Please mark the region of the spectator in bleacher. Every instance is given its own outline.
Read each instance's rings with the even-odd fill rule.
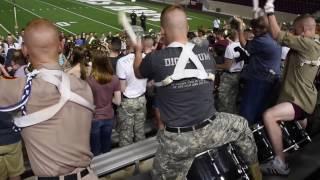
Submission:
[[[283,74],[283,73],[285,66],[285,61],[287,58],[288,53],[290,49],[291,48],[289,48],[285,46],[280,47],[282,48],[281,55],[281,60],[280,71],[282,76]]]
[[[96,39],[96,37],[93,32],[90,32],[89,36],[87,40],[87,42],[90,46]]]
[[[7,180],[9,177],[9,180],[21,180],[20,174],[21,176],[25,170],[23,157],[21,139],[20,132],[15,132],[12,128],[13,125],[12,120],[13,117],[8,113],[0,112],[0,167],[0,179],[3,180]]]
[[[113,70],[114,74],[116,74],[116,68],[118,60],[121,56],[121,47],[122,43],[120,38],[118,37],[113,37],[111,40],[111,42],[109,46],[109,51],[110,49],[108,61],[109,60],[111,61],[111,63]]]
[[[67,59],[64,53],[66,43],[66,39],[64,34],[65,33],[61,32],[59,37],[60,41],[60,42],[62,45],[62,50],[61,48],[60,53],[58,58],[58,62],[61,67],[65,67],[64,66],[67,61]]]
[[[149,35],[148,35],[144,37],[143,40],[143,48],[144,46],[143,53],[146,54],[151,53],[153,51],[154,47],[154,39]]]
[[[84,45],[85,43],[83,39],[82,40],[81,35],[76,35],[75,44],[75,46],[79,46],[79,47]]]
[[[100,43],[102,44],[107,43],[107,35],[106,37],[105,33],[102,33],[99,39]]]
[[[71,56],[69,62],[71,66],[71,68],[65,70],[67,73],[75,76],[83,80],[86,80],[87,78],[91,73],[91,63],[89,59],[88,58],[88,51],[86,48],[82,47],[74,47],[72,51]]]
[[[197,36],[196,37],[192,39],[192,42],[207,49],[209,48],[209,42],[206,37],[205,34],[205,30],[203,28],[199,28],[197,34]]]
[[[166,81],[162,81],[172,74],[178,66],[175,62],[169,60],[179,58],[180,54],[189,58],[193,55],[200,58],[192,58],[192,62],[188,63],[183,69],[194,69],[194,64],[199,63],[205,70],[205,74],[210,73],[214,73],[214,62],[207,50],[189,43],[187,38],[188,26],[187,16],[182,6],[172,5],[165,8],[161,14],[161,32],[164,36],[165,42],[168,48],[148,54],[142,61],[141,45],[137,43],[135,52],[134,70],[137,77],[142,78],[154,79],[157,85],[158,100],[161,118],[165,125],[164,130],[158,133],[159,146],[154,161],[152,172],[152,180],[181,179],[186,179],[187,174],[196,154],[197,154],[212,148],[218,147],[226,143],[233,142],[237,145],[245,161],[249,164],[249,168],[254,180],[260,180],[262,179],[258,163],[256,147],[252,133],[246,120],[239,116],[223,113],[217,113],[214,106],[213,89],[213,83],[212,79],[200,79],[195,76],[191,77],[183,77],[178,80]],[[191,46],[187,51],[182,49]]]
[[[55,179],[69,179],[96,180],[98,179],[90,168],[92,154],[90,151],[90,132],[93,113],[94,108],[91,88],[86,82],[62,72],[61,68],[58,63],[58,57],[63,47],[59,38],[59,33],[55,24],[44,19],[35,19],[28,24],[25,30],[23,52],[30,62],[33,68],[39,71],[37,77],[32,79],[32,91],[24,91],[24,87],[26,83],[26,78],[17,78],[13,80],[6,80],[0,79],[0,110],[8,110],[4,106],[20,103],[22,93],[29,98],[28,103],[22,103],[26,107],[22,109],[25,116],[15,117],[15,124],[22,128],[21,134],[24,141],[30,162],[32,171],[38,180]],[[62,75],[62,79],[56,78]],[[13,109],[19,109],[18,105]],[[33,73],[38,73],[34,69]]]
[[[84,44],[82,45],[86,45],[87,44],[86,39],[86,33],[84,32],[81,33],[81,38]]]
[[[238,34],[236,30],[232,30],[230,36],[231,43],[227,46],[224,57],[224,64],[217,64],[216,67],[217,69],[221,69],[223,72],[220,78],[220,84],[218,90],[219,90],[218,95],[217,108],[219,112],[225,112],[234,114],[238,114],[238,109],[237,100],[239,92],[240,80],[240,74],[244,65],[244,61],[247,56],[245,51],[241,47]]]
[[[209,48],[211,48],[212,49],[214,45],[215,41],[215,39],[214,35],[212,31],[207,31],[207,39],[209,43]]]
[[[266,16],[262,16],[257,19],[251,20],[251,25],[253,32],[255,36],[252,41],[246,41],[244,34],[244,24],[240,18],[235,18],[238,22],[238,29],[240,42],[242,47],[247,50],[250,55],[249,64],[243,70],[242,77],[244,82],[244,86],[241,94],[240,115],[246,118],[250,125],[261,122],[262,118],[262,114],[271,102],[275,94],[270,92],[273,92],[278,82],[280,75],[281,52],[281,48],[278,44],[271,36],[268,32],[268,24]]]
[[[254,36],[254,35],[251,29],[250,28],[246,28],[244,31],[244,35],[245,39],[247,42],[253,40]]]
[[[119,146],[123,146],[131,144],[134,142],[140,141],[145,139],[145,135],[144,126],[146,119],[146,100],[145,96],[147,81],[147,79],[137,79],[134,73],[133,67],[133,63],[135,56],[133,46],[131,43],[131,40],[127,40],[127,45],[129,54],[119,59],[117,64],[116,73],[120,80],[121,89],[122,95],[122,100],[121,104],[118,108],[118,116],[119,142]]]
[[[212,25],[214,33],[215,32],[217,32],[220,28],[221,22],[219,18],[215,18],[213,21]]]
[[[27,61],[24,56],[21,50],[15,50],[13,53],[12,62],[12,66],[14,73],[14,77],[18,78],[19,77],[24,77],[26,76],[25,71],[26,66],[27,68]]]
[[[2,64],[3,65],[5,61],[4,55],[3,44],[0,39],[0,64]]]
[[[5,61],[4,65],[7,66],[11,66],[11,62],[12,54],[15,49],[21,49],[20,45],[16,42],[13,35],[9,34],[8,35],[6,41],[4,44],[4,53]]]
[[[214,48],[216,45],[222,45],[225,49],[229,44],[229,42],[225,37],[224,31],[225,30],[221,29],[217,31],[216,34],[216,40]]]
[[[217,64],[221,64],[224,63],[224,56],[226,48],[229,44],[229,42],[226,38],[225,40],[224,33],[224,31],[222,30],[220,30],[216,32],[216,41],[213,47],[213,49],[215,53],[216,57],[215,56],[215,60]]]
[[[317,101],[317,96],[318,92],[315,86],[314,82],[320,66],[320,42],[314,39],[315,37],[316,23],[314,17],[310,15],[302,15],[297,17],[294,22],[294,34],[280,30],[278,23],[274,14],[274,7],[273,3],[267,2],[265,6],[265,10],[268,16],[270,27],[270,32],[273,38],[278,41],[281,45],[285,45],[290,48],[288,55],[282,84],[279,97],[276,105],[267,110],[264,114],[264,124],[270,138],[273,149],[276,157],[262,166],[262,171],[269,174],[288,175],[290,171],[285,160],[285,155],[283,151],[282,132],[278,122],[285,121],[291,121],[304,120],[299,122],[305,127],[306,125],[306,118],[310,116],[315,109]]]
[[[110,41],[114,36],[112,34],[111,30],[109,33],[108,31],[107,40]]]
[[[24,32],[24,28],[23,28],[20,33],[20,34],[18,38],[18,43],[20,47],[21,47],[24,41],[23,40]]]
[[[92,71],[91,75],[87,80],[92,90],[94,99],[95,109],[93,121],[92,123],[90,143],[91,145],[91,150],[95,156],[104,153],[111,151],[111,140],[112,130],[114,122],[114,112],[112,104],[113,102],[116,106],[120,105],[121,99],[120,83],[118,78],[113,74],[113,70],[109,60],[106,52],[99,50],[94,50],[90,53],[92,64]]]

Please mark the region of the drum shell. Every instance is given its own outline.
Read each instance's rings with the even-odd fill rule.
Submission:
[[[223,145],[225,146],[220,147],[216,150],[211,150],[195,158],[190,169],[188,174],[187,177],[188,180],[218,180],[222,179],[227,180],[234,180],[239,179],[242,177],[241,176],[238,172],[237,166],[235,164],[230,153],[228,151],[227,145]]]
[[[274,153],[272,147],[272,146],[269,140],[266,132],[264,128],[264,126],[258,125],[253,128],[253,133],[258,151],[258,156],[259,162],[266,162],[274,158]]]

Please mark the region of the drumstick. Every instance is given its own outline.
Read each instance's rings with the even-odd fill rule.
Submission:
[[[258,9],[259,5],[259,0],[253,0],[253,9],[254,11]]]
[[[132,28],[132,27],[129,23],[128,19],[123,11],[120,11],[118,14],[119,22],[123,27],[124,29],[128,34],[133,44],[137,44],[137,37],[135,33]]]
[[[253,5],[254,19],[258,18],[258,12],[257,11],[259,7],[259,0],[253,0]]]
[[[270,4],[274,4],[274,1],[276,0],[267,0],[266,5],[267,3]]]

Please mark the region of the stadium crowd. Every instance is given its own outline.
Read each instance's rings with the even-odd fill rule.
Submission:
[[[114,35],[110,32],[99,35],[93,32],[74,35],[67,35],[62,32],[57,33],[56,27],[46,20],[42,19],[31,21],[25,29],[16,37],[10,33],[4,38],[0,38],[0,111],[9,105],[14,105],[32,92],[29,102],[20,106],[16,110],[22,109],[22,114],[31,119],[45,116],[45,109],[64,100],[59,97],[72,96],[56,112],[37,124],[22,126],[22,130],[12,123],[17,113],[0,112],[0,180],[19,180],[21,174],[25,171],[22,150],[25,145],[33,172],[40,179],[63,176],[70,177],[74,174],[89,180],[96,178],[89,166],[92,157],[111,151],[112,147],[122,147],[145,139],[145,123],[148,117],[154,119],[155,126],[159,129],[160,147],[155,158],[153,174],[156,179],[176,179],[185,177],[191,165],[194,155],[204,148],[217,147],[228,142],[235,142],[249,165],[251,176],[255,179],[261,179],[260,169],[265,173],[288,175],[290,171],[284,155],[279,121],[305,120],[300,122],[303,127],[307,126],[306,119],[313,115],[318,117],[319,99],[316,86],[319,90],[319,75],[316,79],[320,63],[320,47],[319,36],[320,32],[316,32],[316,22],[311,15],[300,15],[291,25],[279,26],[273,13],[273,6],[267,4],[265,8],[266,15],[252,20],[246,24],[238,17],[233,17],[222,26],[218,20],[214,20],[212,29],[199,28],[197,32],[188,32],[186,16],[181,6],[170,6],[161,13],[161,32],[145,31],[141,38],[142,43],[134,44],[125,31]],[[178,66],[179,55],[184,53],[183,49],[189,47],[180,45],[189,42],[195,46],[193,50],[197,58],[207,72],[215,74],[215,82],[203,78],[198,81],[175,79],[169,89],[161,86],[162,80],[177,70],[171,67]],[[250,126],[253,130],[256,124],[264,124],[276,157],[260,165],[257,160],[257,152]],[[116,146],[112,144],[113,128],[119,135],[119,142]],[[31,83],[33,70],[39,70],[39,76]],[[64,71],[69,80],[64,81],[65,76],[59,72]],[[216,132],[222,137],[208,136]],[[187,134],[201,130],[198,135]],[[204,128],[213,126],[214,131]],[[27,89],[26,80],[32,88]],[[188,68],[195,66],[185,63]],[[191,154],[183,154],[184,149]],[[227,132],[231,133],[228,137],[224,137]],[[93,115],[90,110],[94,104]],[[176,137],[176,133],[184,135]],[[192,75],[191,79],[199,78]],[[52,77],[47,70],[52,71]],[[147,107],[147,102],[153,105]],[[187,147],[182,146],[187,142]],[[208,140],[213,137],[217,139]]]

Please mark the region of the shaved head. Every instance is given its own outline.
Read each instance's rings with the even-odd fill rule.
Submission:
[[[57,63],[59,54],[62,50],[62,46],[61,42],[59,38],[59,32],[56,26],[51,22],[45,19],[35,19],[28,23],[27,27],[25,28],[24,39],[23,53],[30,58],[29,60],[35,67],[42,64],[53,63]]]
[[[189,27],[188,25],[187,16],[185,11],[183,7],[178,5],[170,5],[172,6],[168,6],[162,11],[161,16],[161,29],[162,33],[165,37],[166,40],[170,42],[181,39],[187,39],[187,35]]]
[[[297,17],[294,22],[294,26],[295,34],[298,35],[302,35],[308,37],[314,37],[315,35],[316,27],[316,23],[315,19],[312,15],[306,14]]]

